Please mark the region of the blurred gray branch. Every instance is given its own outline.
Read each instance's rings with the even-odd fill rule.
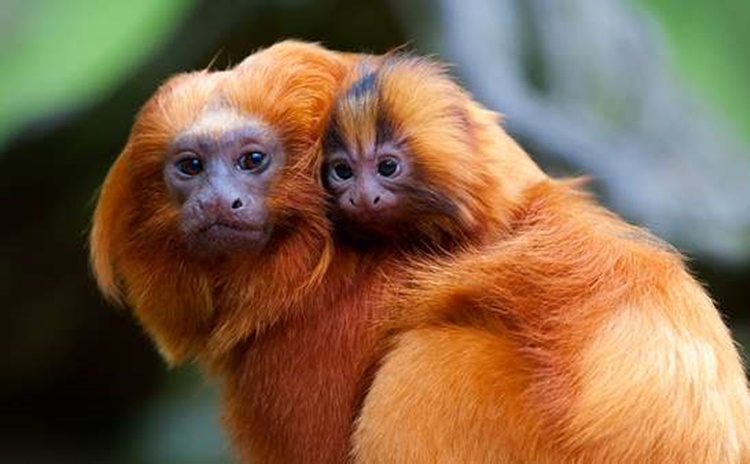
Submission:
[[[424,26],[424,12],[396,1],[406,26],[410,26],[423,45],[436,48],[442,56],[458,65],[458,72],[481,101],[507,115],[507,128],[527,143],[536,155],[559,160],[596,178],[604,188],[607,203],[626,216],[645,225],[685,249],[715,259],[736,263],[750,259],[750,158],[745,147],[681,86],[678,77],[667,67],[663,42],[656,24],[642,12],[620,0],[438,0],[434,24],[439,32]]]

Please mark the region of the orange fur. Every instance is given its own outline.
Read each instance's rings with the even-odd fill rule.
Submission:
[[[422,60],[403,59],[379,72],[379,94],[347,99],[337,107],[338,128],[351,142],[372,139],[377,112],[385,112],[408,133],[407,141],[417,164],[432,167],[426,181],[463,204],[482,227],[463,229],[459,247],[447,256],[419,253],[406,260],[406,277],[395,281],[392,295],[383,297],[382,305],[395,309],[390,315],[391,333],[384,356],[363,404],[353,439],[356,462],[506,462],[511,463],[662,462],[750,463],[750,401],[741,361],[730,335],[706,293],[686,270],[679,254],[647,232],[627,224],[578,191],[576,182],[554,181],[541,174],[484,110],[454,90],[448,79]],[[463,105],[465,122],[448,125],[455,104]],[[429,214],[409,219],[418,227],[431,227]],[[446,219],[464,224],[460,215]]]
[[[744,372],[730,336],[708,296],[687,273],[678,255],[643,231],[627,225],[563,183],[546,181],[529,189],[526,204],[517,211],[512,234],[497,243],[459,253],[450,262],[428,263],[414,272],[410,286],[392,303],[400,307],[394,349],[388,354],[366,400],[355,439],[359,462],[712,462],[746,462],[750,456],[750,406]],[[399,451],[385,459],[383,449]],[[444,424],[435,431],[430,424]]]
[[[492,220],[497,208],[478,207],[478,222],[503,226],[501,231],[478,241],[464,241],[464,247],[446,258],[421,255],[386,306],[395,306],[388,349],[364,403],[353,440],[356,462],[507,462],[511,463],[662,462],[750,463],[750,401],[741,361],[730,335],[706,293],[687,272],[678,253],[643,230],[628,225],[578,191],[576,182],[559,182],[537,174],[500,128],[486,126],[485,141],[473,152],[456,156],[499,185],[512,178],[515,196],[499,188],[493,192],[462,182],[469,190],[461,193],[496,204],[491,195],[498,192],[512,204],[503,221]],[[438,97],[428,79],[446,79],[436,74],[411,81],[384,74],[383,88],[402,86],[402,95],[433,95],[431,100],[392,99],[386,110],[398,115],[400,105],[434,110]],[[455,145],[455,128],[429,128],[432,148]],[[423,166],[443,163],[445,154],[434,148],[412,150]],[[435,186],[461,182],[456,169],[431,172]],[[472,118],[485,116],[477,106],[470,104]]]
[[[334,257],[323,192],[316,177],[320,166],[316,156],[326,114],[344,74],[358,58],[353,55],[339,55],[311,44],[284,42],[255,54],[230,71],[188,73],[172,78],[157,91],[138,116],[126,146],[106,177],[94,216],[91,237],[91,263],[100,288],[110,299],[129,305],[170,364],[196,359],[223,383],[225,420],[239,455],[251,462],[334,462],[346,459],[355,406],[362,399],[359,379],[369,363],[364,360],[370,337],[365,327],[373,306],[355,290],[357,284],[365,285],[379,272],[353,272],[373,268],[354,255],[336,253],[337,267],[329,264]],[[281,140],[287,163],[273,181],[265,199],[273,221],[274,233],[263,250],[206,262],[191,254],[178,231],[179,210],[169,201],[162,172],[166,150],[177,135],[189,133],[216,135],[246,124],[260,124],[273,130]]]
[[[404,145],[416,165],[410,181],[419,193],[412,192],[399,195],[405,200],[422,194],[430,199],[409,211],[412,217],[399,218],[410,226],[403,235],[409,236],[400,245],[419,236],[434,244],[443,245],[479,241],[502,234],[507,228],[511,210],[525,185],[544,176],[540,170],[510,138],[497,132],[499,116],[474,103],[467,93],[447,77],[444,67],[430,60],[396,54],[385,57],[381,63],[367,62],[357,68],[347,82],[352,87],[339,96],[330,120],[327,138],[332,139],[356,157],[373,148],[384,137],[399,145]],[[394,229],[405,224],[388,223],[382,226]],[[385,137],[378,132],[388,132]],[[434,203],[442,203],[440,209]]]
[[[455,236],[450,253],[405,252],[398,247],[361,250],[333,240],[319,175],[319,154],[326,116],[342,83],[350,82],[360,56],[336,54],[310,44],[285,42],[259,52],[230,71],[188,73],[169,80],[142,109],[125,148],[104,181],[91,232],[91,262],[104,295],[130,306],[170,363],[196,359],[222,381],[226,423],[238,453],[248,462],[561,462],[696,462],[747,462],[748,412],[747,390],[735,348],[713,305],[684,269],[679,256],[638,229],[624,224],[567,185],[549,180],[497,124],[497,115],[478,106],[433,64],[391,61],[382,97],[429,167],[428,182],[459,203],[458,214],[440,217],[436,223]],[[257,121],[277,132],[288,158],[266,196],[276,232],[260,252],[205,263],[190,254],[179,236],[176,211],[165,192],[162,170],[165,149],[176,135],[191,132],[214,134]],[[356,139],[362,128],[355,124],[346,132]],[[445,127],[456,116],[461,124]]]

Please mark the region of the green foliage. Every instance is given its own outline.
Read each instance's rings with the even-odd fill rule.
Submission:
[[[123,79],[129,73],[169,35],[192,4],[193,0],[153,1],[149,0],[111,1],[83,0],[10,0],[0,5],[0,107],[0,146],[13,133],[35,118],[68,109],[94,101]]]
[[[750,61],[747,56],[750,43],[750,3],[746,0],[718,0],[711,2],[696,0],[637,0],[654,14],[665,29],[678,66],[685,74],[688,81],[698,87],[699,91],[725,114],[745,139],[750,141],[750,93],[747,86],[750,81]]]

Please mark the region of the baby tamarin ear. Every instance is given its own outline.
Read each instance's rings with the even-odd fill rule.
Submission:
[[[498,137],[498,116],[474,103],[469,95],[448,76],[444,66],[425,58],[400,54],[388,56],[380,64],[366,63],[356,69],[352,82],[339,96],[330,118],[324,145],[323,181],[333,198],[333,214],[345,234],[368,240],[380,238],[395,239],[399,244],[422,243],[445,245],[469,238],[483,237],[487,231],[501,232],[507,224],[514,198],[514,174],[525,182],[543,176],[510,139]],[[504,162],[514,164],[508,173],[506,186],[503,174]]]

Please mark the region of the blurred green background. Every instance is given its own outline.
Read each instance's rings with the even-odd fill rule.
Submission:
[[[0,463],[211,463],[232,462],[219,428],[214,388],[190,367],[169,371],[127,311],[108,307],[97,294],[87,266],[86,236],[97,187],[126,139],[136,111],[161,82],[175,72],[207,67],[226,68],[261,47],[287,37],[318,41],[331,48],[378,53],[408,42],[418,53],[433,54],[456,64],[455,73],[485,104],[506,114],[508,128],[547,170],[557,174],[593,174],[600,199],[632,221],[646,225],[690,255],[693,270],[710,289],[738,341],[748,346],[750,283],[750,81],[750,4],[745,0],[557,0],[391,0],[103,1],[85,0],[1,0],[0,5],[0,219],[0,326],[4,332],[0,340]]]

